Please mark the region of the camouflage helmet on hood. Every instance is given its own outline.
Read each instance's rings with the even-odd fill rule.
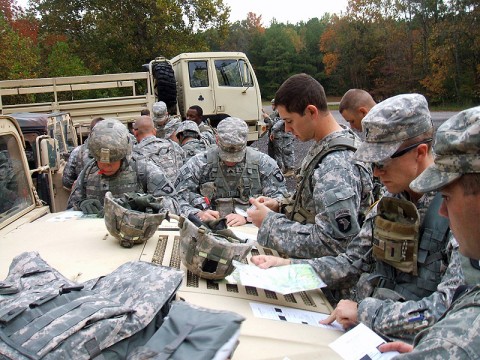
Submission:
[[[249,253],[252,247],[236,237],[230,230],[222,230],[213,232],[204,225],[198,226],[188,219],[181,218],[180,225],[180,251],[181,261],[188,270],[202,278],[209,279],[222,279],[229,275],[234,269],[232,262],[234,260],[241,262]]]
[[[110,118],[97,123],[90,134],[88,141],[88,148],[89,152],[97,161],[105,163],[110,163],[121,160],[131,153],[132,145],[130,141],[128,129],[117,119]]]
[[[161,205],[155,202],[155,198],[151,195],[141,194],[123,194],[123,196],[115,199],[110,191],[105,194],[104,213],[105,224],[109,233],[120,241],[120,245],[124,247],[130,248],[135,244],[143,243],[147,240],[154,234],[158,227],[166,217],[166,213],[158,213]]]

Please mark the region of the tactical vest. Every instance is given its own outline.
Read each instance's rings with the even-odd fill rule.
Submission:
[[[126,359],[129,351],[146,343],[166,315],[173,297],[180,285],[183,277],[183,272],[176,269],[158,266],[142,261],[125,263],[110,274],[81,283],[76,283],[69,280],[41,259],[37,253],[31,252],[19,255],[13,260],[7,279],[0,284],[0,358],[24,360],[41,359],[47,360],[58,359],[108,359],[119,358]]]
[[[313,177],[314,172],[322,161],[325,156],[334,151],[343,151],[345,150],[356,151],[359,144],[355,137],[346,137],[342,136],[342,137],[333,138],[328,143],[309,163],[301,175],[302,177],[295,193],[293,205],[287,205],[283,209],[288,219],[304,224],[314,224],[316,214],[303,207],[301,203],[302,196],[305,186],[312,187],[311,181]],[[363,218],[360,222],[360,226],[363,222],[364,216],[365,214],[358,215]],[[364,168],[359,164],[355,164],[358,166]]]
[[[81,199],[88,199],[93,198],[100,199],[104,199],[106,192],[111,191],[114,196],[117,195],[130,192],[139,192],[139,186],[137,178],[137,174],[132,167],[130,163],[127,159],[122,160],[122,164],[120,170],[114,176],[106,177],[99,174],[95,159],[92,159],[86,166],[82,174],[82,178]]]
[[[178,171],[182,164],[178,164],[176,154],[172,144],[167,141],[156,138],[152,136],[152,137],[146,140],[148,142],[141,147],[134,146],[132,156],[135,161],[141,161],[143,158],[151,160],[155,165],[163,170],[169,181],[174,183],[178,175]]]
[[[213,182],[215,186],[215,199],[224,198],[237,198],[243,201],[248,201],[250,197],[262,194],[262,186],[260,178],[259,164],[261,154],[247,147],[246,156],[243,170],[241,174],[232,174],[230,175],[224,174],[221,168],[220,159],[218,155],[218,148],[213,148],[207,151],[207,165],[205,168],[210,172],[202,175],[208,179],[208,182]],[[228,185],[231,183],[237,184],[233,188]]]
[[[205,151],[210,146],[202,137],[202,141],[197,139],[189,141],[183,145],[182,144],[182,149],[184,150],[186,154],[186,158],[188,159],[192,157],[201,152]]]
[[[436,289],[441,280],[445,270],[448,265],[447,247],[449,239],[449,227],[447,219],[438,215],[438,212],[442,201],[441,194],[437,193],[429,206],[419,232],[417,263],[417,274],[404,272],[398,270],[391,264],[381,261],[376,261],[376,270],[369,280],[375,288],[376,297],[386,297],[381,294],[389,294],[396,296],[398,300],[404,299],[417,301],[432,294]]]

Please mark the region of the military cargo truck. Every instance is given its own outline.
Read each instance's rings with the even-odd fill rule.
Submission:
[[[249,142],[257,140],[259,131],[263,122],[261,111],[262,107],[260,90],[253,68],[245,54],[240,52],[204,52],[181,54],[170,60],[160,56],[143,66],[143,72],[82,76],[0,81],[0,114],[25,113],[45,113],[58,112],[69,113],[76,128],[81,141],[89,132],[88,126],[93,118],[100,116],[117,118],[125,123],[132,123],[134,118],[139,115],[142,109],[152,109],[152,104],[156,101],[165,101],[171,115],[177,114],[184,118],[189,107],[193,105],[200,105],[204,112],[204,118],[209,118],[214,127],[222,119],[228,116],[238,117],[246,121],[249,127]]]
[[[229,284],[224,281],[205,280],[189,272],[182,264],[179,253],[179,230],[176,221],[164,221],[151,238],[144,243],[129,249],[122,248],[114,237],[108,232],[103,219],[87,217],[78,212],[69,211],[53,213],[38,199],[30,175],[30,171],[46,171],[54,162],[56,148],[46,148],[48,156],[42,156],[38,169],[29,170],[24,148],[24,139],[16,120],[8,116],[0,116],[0,166],[2,199],[0,213],[0,279],[7,277],[9,265],[14,257],[25,251],[37,251],[46,262],[73,281],[81,282],[109,273],[125,262],[140,260],[184,270],[184,279],[177,296],[189,302],[204,307],[234,311],[247,319],[241,325],[240,341],[232,359],[340,359],[327,345],[338,338],[343,332],[290,321],[274,320],[259,316],[251,310],[257,304],[268,306],[274,313],[280,309],[305,310],[315,313],[329,314],[332,308],[320,290],[316,290],[284,295],[258,288]],[[258,246],[250,254],[276,254],[272,250]],[[256,233],[254,228],[244,227],[238,230],[251,235]],[[6,169],[9,175],[4,177]]]

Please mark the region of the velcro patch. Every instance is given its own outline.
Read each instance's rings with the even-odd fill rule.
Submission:
[[[275,177],[277,181],[282,182],[284,181],[284,177],[281,171],[282,170],[277,169],[274,173],[274,177]]]
[[[351,214],[349,209],[344,209],[337,211],[335,214],[335,220],[337,224],[338,229],[342,232],[345,233],[351,230],[352,226],[352,220]]]

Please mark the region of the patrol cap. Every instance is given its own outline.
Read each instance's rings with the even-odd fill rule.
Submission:
[[[275,99],[273,98],[271,101],[272,106],[275,102]]]
[[[417,94],[404,94],[389,98],[379,103],[372,108],[362,120],[362,126],[365,139],[356,151],[354,156],[356,160],[368,162],[376,162],[390,158],[406,140],[413,138],[426,132],[433,129],[433,125],[427,101],[423,95]]]
[[[164,128],[165,134],[165,138],[169,138],[177,129],[181,123],[181,121],[179,117],[175,116],[171,117],[170,117],[169,121],[166,123]]]
[[[227,117],[220,122],[217,127],[217,142],[219,153],[219,157],[224,161],[233,162],[237,163],[242,161],[246,153],[248,130],[247,124],[241,119],[233,117]]]
[[[155,122],[159,121],[163,121],[167,118],[168,114],[166,102],[160,101],[159,102],[155,102],[152,107],[153,117],[153,121]]]
[[[422,193],[441,188],[459,178],[464,174],[473,173],[480,173],[480,105],[463,111],[453,116],[441,125],[436,132],[434,148],[434,164],[428,168],[410,184],[410,188],[417,192]]]

